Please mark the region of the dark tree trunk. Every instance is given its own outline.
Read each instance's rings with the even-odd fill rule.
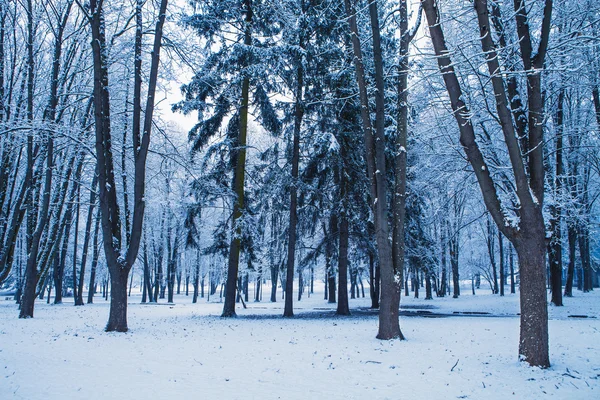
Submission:
[[[90,278],[88,288],[88,294],[87,303],[92,305],[95,292],[96,282],[95,280],[99,254],[99,246],[98,242],[100,219],[99,211],[98,211],[95,224],[94,233],[92,244],[92,251],[93,251],[91,267],[90,272]]]
[[[196,264],[194,269],[193,292],[193,296],[192,303],[196,303],[198,298],[199,292],[199,284],[201,279],[200,274],[200,250],[198,247],[196,257]],[[203,289],[204,283],[204,279],[202,277],[202,291]],[[202,296],[203,298],[203,294],[202,292]]]
[[[258,275],[255,282],[255,292],[256,290],[255,297],[255,302],[259,302],[261,301],[262,279],[261,274]]]
[[[125,332],[128,330],[127,321],[127,287],[129,270],[113,270],[110,275],[110,282],[111,286],[110,295],[111,300],[110,303],[109,319],[106,328],[105,328],[107,332],[115,331],[118,332]]]
[[[511,285],[510,293],[512,294],[516,294],[515,281],[514,263],[513,248],[511,244],[510,249],[509,257],[510,269],[510,287]]]
[[[548,246],[548,255],[550,270],[551,302],[556,306],[563,306],[562,295],[562,232],[561,228],[562,212],[560,201],[562,195],[563,181],[563,162],[562,158],[563,142],[563,121],[564,115],[563,111],[564,93],[564,88],[561,88],[558,99],[558,107],[556,117],[557,136],[556,143],[556,166],[554,182],[555,203],[550,206],[551,219],[550,222],[550,229],[552,232],[552,237]]]
[[[278,280],[278,268],[277,264],[274,263],[271,267],[271,290],[270,301],[272,302],[276,302],[276,295]]]
[[[433,298],[432,288],[431,281],[431,275],[428,270],[426,271],[425,272],[425,283],[426,295],[425,300],[432,300]]]
[[[40,207],[34,218],[35,205],[30,194],[28,198],[30,202],[28,206],[28,221],[30,225],[27,263],[25,273],[25,281],[20,308],[19,318],[32,318],[33,316],[37,285],[40,277],[38,273],[38,258],[40,247],[40,241],[49,217],[50,195],[52,187],[54,155],[54,141],[52,132],[47,132],[46,155],[46,167],[44,184]],[[70,1],[63,15],[58,16],[58,29],[56,30],[52,69],[50,95],[49,103],[44,113],[44,120],[54,122],[58,100],[58,83],[61,66],[61,57],[63,41],[63,35],[72,4]],[[28,84],[27,119],[31,124],[33,120],[33,106],[34,60],[33,56],[34,36],[34,12],[31,0],[27,0],[27,50]],[[26,177],[26,181],[30,182],[33,165],[33,153],[32,149],[33,131],[28,134],[28,169],[27,173],[30,179]],[[36,219],[38,223],[33,230]]]
[[[336,303],[336,272],[332,262],[332,252],[333,252],[331,239],[332,239],[333,230],[336,229],[336,220],[334,215],[332,214],[329,222],[330,226],[330,231],[329,235],[328,235],[325,223],[322,224],[324,239],[326,241],[325,246],[325,263],[326,275],[327,279],[326,284],[328,294],[327,297],[328,303]]]
[[[495,244],[494,234],[492,226],[492,221],[487,217],[487,235],[486,240],[490,262],[492,269],[492,287],[494,295],[499,293],[498,281],[497,268],[495,256],[495,249],[494,242]]]
[[[291,170],[292,183],[290,189],[290,211],[288,231],[288,243],[286,277],[286,291],[287,295],[285,300],[284,317],[293,317],[293,283],[297,234],[297,192],[300,155],[300,138],[302,121],[304,114],[303,94],[304,84],[304,72],[302,60],[297,60],[295,100],[294,123],[292,150]],[[301,32],[301,37],[299,41],[299,47],[302,49],[304,45]],[[300,287],[298,300],[300,300],[302,289]]]
[[[519,260],[521,317],[519,353],[522,359],[526,360],[529,364],[537,366],[549,366],[548,343],[548,319],[545,277],[545,231],[540,211],[537,217],[537,224],[532,223],[530,226],[535,228],[538,232],[531,232],[527,228],[521,237],[515,244]]]
[[[453,298],[458,298],[460,295],[460,290],[459,267],[459,249],[458,232],[456,232],[453,237],[450,241],[450,260],[452,272],[453,286]]]
[[[352,268],[350,268],[350,283],[351,287],[350,292],[350,296],[351,300],[356,298],[356,294],[358,290],[357,288],[356,271]]]
[[[581,260],[582,278],[582,282],[581,284],[583,292],[586,293],[593,290],[591,276],[592,278],[592,272],[590,256],[589,245],[589,229],[587,225],[587,221],[584,221],[579,227],[578,241],[579,245],[579,252]]]
[[[237,294],[237,285],[241,244],[240,229],[237,225],[237,221],[242,215],[244,208],[244,189],[248,116],[250,78],[245,76],[242,81],[241,105],[239,111],[239,130],[236,145],[234,166],[233,189],[236,195],[232,216],[232,236],[229,251],[227,277],[225,298],[222,317],[236,317],[235,306]],[[243,0],[243,11],[245,14],[245,23],[244,46],[252,46],[251,24],[253,15],[251,0]]]
[[[438,292],[438,297],[444,297],[447,290],[446,286],[447,280],[447,229],[448,225],[446,221],[443,221],[441,229],[441,269],[440,288]]]
[[[503,239],[503,234],[499,231],[498,230],[499,252],[499,269],[500,281],[499,285],[500,292],[500,296],[504,296],[505,274],[505,267]]]
[[[569,256],[569,261],[567,271],[566,282],[565,287],[564,296],[568,297],[572,297],[572,292],[574,277],[575,267],[576,245],[576,240],[577,234],[576,229],[573,222],[568,222],[568,234]]]
[[[150,272],[150,263],[148,257],[148,249],[146,235],[144,232],[144,255],[143,253],[144,261],[143,272],[144,276],[143,280],[143,284],[148,297],[148,301],[151,303],[156,302],[156,300],[153,294],[151,279]]]
[[[90,197],[85,230],[81,265],[79,275],[78,292],[75,298],[75,305],[78,306],[84,305],[83,296],[83,290],[85,274],[85,270],[88,256],[89,244],[92,234],[92,228],[96,198],[97,174],[94,173],[94,175],[90,192]]]
[[[348,266],[348,246],[349,236],[348,221],[346,215],[342,212],[339,219],[339,248],[338,269],[339,273],[338,282],[338,298],[336,315],[350,315],[348,300],[348,288],[347,284]],[[346,184],[342,183],[342,187]]]
[[[76,191],[77,193],[76,197],[75,216],[74,236],[73,247],[73,257],[72,280],[74,303],[76,303],[78,297],[77,270],[77,261],[78,239],[79,224],[80,202],[80,188],[79,181],[81,177],[79,175],[74,183],[77,187]]]
[[[132,288],[133,286],[133,281],[134,273],[132,272],[130,276],[129,284],[128,297],[132,296],[131,295]]]
[[[375,257],[373,253],[369,252],[369,284],[370,288],[371,308],[375,309],[379,308],[379,298],[378,287],[376,281],[376,276],[377,274],[375,268]]]
[[[61,268],[60,256],[57,251],[53,258],[53,277],[55,292],[54,304],[62,304],[63,292],[63,276],[64,268]]]
[[[379,266],[381,270],[381,299],[379,317],[379,329],[377,338],[382,339],[403,338],[399,324],[399,315],[400,285],[395,274],[400,273],[394,270],[391,244],[389,238],[386,171],[385,159],[384,114],[384,85],[383,66],[378,11],[376,2],[370,2],[369,7],[373,37],[373,51],[376,88],[375,99],[376,106],[375,135],[373,129],[370,117],[368,96],[355,8],[351,0],[344,0],[345,7],[351,33],[354,62],[361,106],[361,117],[363,128],[365,151],[365,156],[370,184],[372,207],[374,217]]]
[[[304,271],[300,270],[298,272],[298,295],[297,300],[300,301],[302,297],[302,295],[304,291],[304,283],[303,272]]]

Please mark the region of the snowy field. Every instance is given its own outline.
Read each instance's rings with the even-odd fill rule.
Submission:
[[[237,319],[219,319],[222,304],[202,300],[191,305],[191,296],[177,296],[176,304],[142,305],[138,294],[129,299],[129,332],[125,334],[102,332],[108,316],[108,303],[98,296],[94,305],[74,308],[69,298],[64,305],[36,304],[35,319],[19,320],[16,304],[4,297],[0,300],[0,399],[165,399],[169,398],[234,399],[544,399],[600,399],[600,291],[565,299],[565,308],[550,307],[550,352],[552,367],[547,370],[531,368],[517,361],[519,326],[517,296],[508,294],[503,299],[480,290],[474,298],[469,292],[458,299],[447,298],[430,300],[403,298],[402,329],[408,340],[383,342],[376,339],[377,315],[368,310],[369,299],[350,300],[352,317],[334,317],[331,306],[318,293],[296,304],[296,319],[281,318],[283,303],[248,303],[248,309],[237,308]]]

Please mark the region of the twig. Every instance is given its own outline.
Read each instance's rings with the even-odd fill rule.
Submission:
[[[451,371],[452,373],[454,369],[457,365],[459,361],[459,360],[458,358],[456,362],[451,369]]]

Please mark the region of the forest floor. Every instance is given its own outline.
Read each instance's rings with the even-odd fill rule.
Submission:
[[[295,303],[296,318],[282,319],[283,302],[250,302],[247,309],[237,307],[238,319],[219,318],[222,306],[217,296],[191,305],[191,296],[176,296],[176,304],[143,305],[138,293],[129,300],[129,333],[106,333],[102,330],[108,318],[108,304],[98,295],[93,305],[74,307],[70,298],[61,305],[36,304],[35,319],[19,321],[17,307],[12,300],[2,296],[0,303],[0,399],[50,400],[71,398],[102,399],[154,398],[285,399],[497,399],[600,399],[600,290],[585,294],[575,291],[575,297],[565,299],[565,307],[549,306],[550,352],[552,367],[543,371],[517,361],[519,329],[518,295],[511,294],[501,297],[480,289],[474,297],[468,289],[458,300],[447,297],[430,300],[403,298],[402,330],[407,340],[380,341],[376,339],[378,316],[369,309],[369,298],[350,299],[352,317],[334,317],[335,304],[328,304],[319,293]]]

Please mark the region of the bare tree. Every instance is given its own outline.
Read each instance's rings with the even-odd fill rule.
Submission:
[[[113,154],[112,150],[108,60],[108,51],[105,30],[103,1],[91,0],[89,19],[91,28],[94,75],[94,107],[96,138],[96,151],[98,166],[99,197],[102,220],[102,232],[105,255],[111,282],[111,305],[106,331],[127,332],[127,286],[129,273],[137,257],[141,241],[145,204],[146,162],[149,148],[154,108],[154,100],[158,75],[159,60],[164,21],[166,16],[167,0],[161,0],[154,35],[154,42],[151,57],[151,65],[142,135],[133,135],[133,147],[135,167],[133,213],[129,245],[123,245],[121,230],[122,220],[117,199]],[[141,109],[134,109],[132,113],[141,112]]]
[[[495,97],[497,117],[504,136],[515,182],[516,196],[520,204],[517,221],[510,217],[497,192],[497,186],[477,142],[469,111],[444,37],[438,5],[435,0],[422,0],[438,65],[443,77],[460,134],[460,141],[477,178],[486,207],[500,230],[513,244],[518,254],[521,280],[521,323],[519,355],[531,365],[545,368],[550,365],[548,351],[548,321],[545,279],[545,229],[542,211],[544,196],[543,135],[543,104],[541,78],[549,38],[552,9],[552,0],[546,0],[540,32],[538,48],[534,52],[529,20],[524,0],[514,0],[514,12],[521,59],[526,72],[527,88],[527,132],[517,131],[526,127],[515,123],[517,119],[511,109],[495,43],[491,34],[488,4],[486,0],[474,1],[482,47],[487,64]],[[528,137],[527,147],[519,144],[518,137]]]

